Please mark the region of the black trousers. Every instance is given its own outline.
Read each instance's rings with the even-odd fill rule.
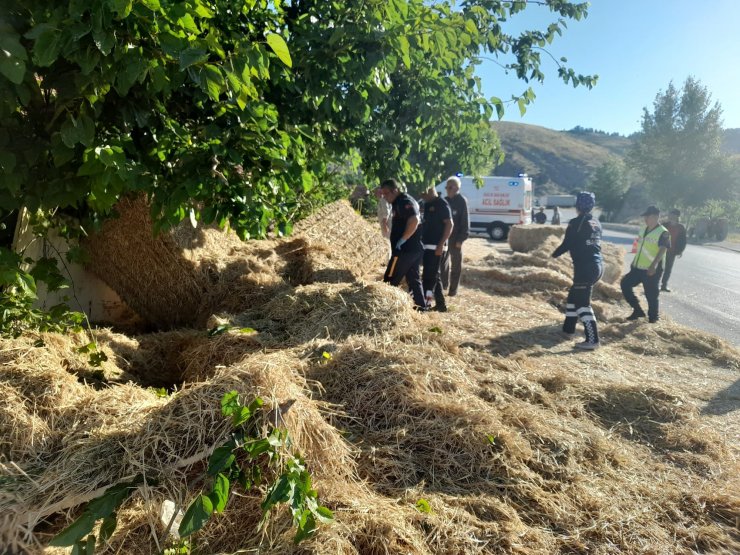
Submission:
[[[449,294],[455,294],[458,288],[462,269],[462,247],[458,249],[452,244],[450,244],[445,254],[443,254],[441,274],[442,276],[442,284],[444,289],[449,288]]]
[[[620,283],[623,295],[628,304],[635,310],[642,310],[640,303],[633,290],[637,286],[642,284],[648,305],[648,318],[651,320],[657,320],[659,316],[659,286],[663,270],[662,265],[660,265],[653,276],[648,276],[647,270],[639,269],[632,267],[628,273],[623,277]]]
[[[603,265],[594,263],[585,266],[579,265],[574,268],[573,284],[570,288],[566,302],[566,315],[562,330],[570,334],[574,333],[578,319],[583,323],[586,339],[589,343],[599,343],[597,322],[591,304],[591,299],[593,287],[601,278],[603,274]]]
[[[666,258],[665,267],[662,278],[662,287],[667,287],[668,282],[670,278],[675,261],[677,255],[668,251],[666,254]]]
[[[436,303],[437,309],[446,308],[446,302],[444,296],[440,269],[443,256],[436,255],[434,250],[429,250],[425,249],[423,256],[423,265],[422,282],[424,294],[428,296],[428,292],[432,292]]]
[[[399,285],[401,281],[405,278],[416,305],[420,307],[426,307],[419,270],[423,254],[422,250],[409,252],[393,251],[386,270],[383,281],[395,286]]]

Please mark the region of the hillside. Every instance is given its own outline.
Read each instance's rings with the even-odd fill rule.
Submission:
[[[505,155],[505,162],[493,171],[493,175],[515,175],[519,173],[526,173],[533,177],[538,188],[538,194],[569,191],[584,188],[591,172],[611,156],[622,157],[626,155],[631,143],[631,138],[622,136],[583,129],[578,131],[558,131],[534,125],[502,121],[493,123],[494,129],[498,132]],[[729,154],[740,154],[740,129],[727,129],[723,138],[722,151]]]
[[[599,144],[595,141],[586,139],[584,135],[578,135],[526,124],[507,122],[495,122],[494,127],[498,133],[506,156],[503,164],[495,169],[496,175],[515,175],[519,173],[526,173],[533,176],[540,192],[566,191],[583,188],[591,172],[610,157],[623,155],[625,146],[612,144],[617,142],[614,137],[604,136],[612,141]],[[621,138],[625,145],[629,139]]]

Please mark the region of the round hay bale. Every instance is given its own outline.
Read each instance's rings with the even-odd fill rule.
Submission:
[[[546,240],[550,237],[562,238],[565,232],[564,228],[560,226],[542,225],[515,225],[510,228],[508,239],[511,249],[517,252],[529,252],[536,249]]]
[[[90,235],[83,243],[88,256],[86,268],[105,282],[137,313],[151,326],[161,330],[191,324],[197,313],[206,284],[204,276],[195,264],[183,256],[182,250],[168,232],[154,236],[149,205],[143,196],[135,199],[124,198],[115,206],[119,217],[105,222],[99,232]]]

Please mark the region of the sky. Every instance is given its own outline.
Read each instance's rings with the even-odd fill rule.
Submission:
[[[740,128],[740,0],[591,0],[588,17],[580,21],[568,20],[568,28],[547,47],[557,60],[564,55],[577,74],[598,74],[599,81],[592,90],[565,84],[557,77],[557,66],[543,54],[544,83],[531,83],[537,97],[522,118],[515,103],[507,104],[504,120],[538,125],[558,130],[571,129],[577,125],[627,135],[639,130],[644,106],[651,110],[656,94],[666,89],[672,80],[678,89],[689,75],[697,78],[723,108],[724,128]],[[478,69],[485,95],[508,100],[514,94],[520,94],[529,86],[490,61],[484,61]],[[512,33],[526,29],[543,29],[558,18],[547,10],[533,5],[503,25],[505,32]]]

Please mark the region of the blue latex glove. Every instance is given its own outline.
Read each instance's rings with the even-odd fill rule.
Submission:
[[[406,239],[402,238],[400,238],[396,244],[395,249],[399,251],[406,242]]]

